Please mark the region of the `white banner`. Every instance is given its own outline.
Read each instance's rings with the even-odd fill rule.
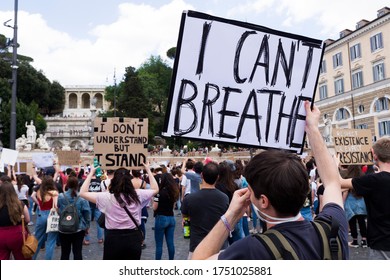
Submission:
[[[304,139],[305,112],[303,104],[305,100],[313,101],[323,49],[322,41],[270,29],[262,26],[220,18],[192,11],[183,13],[175,61],[170,97],[168,104],[164,131],[166,136],[175,136],[259,147],[270,147],[302,152]]]
[[[54,154],[50,152],[51,153],[37,153],[32,155],[32,161],[34,162],[34,166],[38,168],[42,168],[49,167],[53,166],[54,160]]]

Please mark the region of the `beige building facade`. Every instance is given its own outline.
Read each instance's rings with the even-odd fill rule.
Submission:
[[[47,141],[50,147],[56,149],[67,149],[87,151],[92,149],[92,132],[93,120],[96,115],[109,109],[110,103],[104,100],[105,90],[105,86],[65,86],[65,105],[62,114],[52,117],[45,117],[47,124],[46,134]]]
[[[370,129],[374,140],[386,135],[390,137],[390,12],[390,8],[384,7],[378,11],[377,18],[371,21],[362,20],[357,23],[354,31],[346,29],[340,32],[340,38],[336,40],[327,39],[316,92],[315,103],[321,111],[324,122],[322,126],[324,130],[326,120],[330,120],[331,128],[347,128]]]

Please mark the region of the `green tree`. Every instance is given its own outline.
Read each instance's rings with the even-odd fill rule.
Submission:
[[[176,47],[173,47],[169,49],[166,54],[167,54],[167,57],[173,60],[175,59],[176,55]]]
[[[148,118],[150,115],[150,102],[146,97],[142,89],[142,85],[137,73],[134,67],[127,67],[123,83],[120,88],[123,89],[119,93],[117,97],[117,107],[118,109],[117,116],[129,117],[138,118]]]
[[[45,100],[41,103],[42,107],[41,112],[43,112],[46,114],[50,115],[54,113],[59,113],[63,111],[65,103],[65,90],[61,85],[61,84],[56,81],[50,84],[49,90],[49,95],[45,96]]]
[[[42,133],[46,130],[46,123],[42,115],[39,114],[39,108],[37,104],[33,102],[28,105],[22,102],[17,102],[16,107],[16,114],[17,118],[16,129],[16,138],[19,138],[21,135],[26,133],[25,123],[33,120],[36,127],[37,134]],[[1,139],[4,147],[9,147],[10,123],[11,100],[1,103],[0,108],[0,119],[2,120],[3,130],[3,134],[1,135]]]
[[[151,56],[146,62],[142,64],[138,71],[142,84],[144,90],[146,95],[150,98],[153,105],[159,114],[165,112],[167,101],[169,94],[170,83],[172,72],[171,67],[159,56]]]
[[[150,129],[152,136],[161,136],[163,128],[167,103],[168,100],[172,70],[170,66],[158,56],[152,56],[138,69],[138,73],[145,96],[151,101],[151,119],[153,120],[150,125]]]

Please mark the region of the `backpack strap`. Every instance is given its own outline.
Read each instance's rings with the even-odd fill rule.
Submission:
[[[329,223],[319,219],[312,222],[313,225],[316,230],[322,241],[323,257],[324,260],[342,260],[342,253],[340,241],[338,238],[339,223],[336,219],[331,218],[331,223]]]
[[[269,229],[263,234],[258,233],[254,235],[264,246],[267,250],[273,259],[278,260],[298,260],[299,258],[291,245],[285,237],[278,231],[274,229]]]
[[[65,193],[62,193],[67,203],[67,204],[71,204]],[[76,203],[79,197],[79,195],[77,195],[74,200],[73,205],[76,205]]]

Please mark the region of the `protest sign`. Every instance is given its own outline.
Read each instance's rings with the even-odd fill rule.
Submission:
[[[346,165],[360,165],[373,164],[373,155],[371,151],[372,145],[372,137],[370,129],[333,129],[333,137],[335,148],[336,153],[339,158],[341,164]]]
[[[3,147],[1,155],[0,162],[4,162],[3,163],[8,165],[15,166],[16,161],[18,156],[18,151],[10,149],[4,148]]]
[[[33,165],[31,161],[18,161],[20,162],[16,162],[15,167],[14,165],[15,174],[18,174],[31,173],[32,168],[32,164]]]
[[[56,152],[58,159],[59,164],[62,165],[70,166],[79,165],[80,157],[80,151],[74,150],[72,151],[56,151]]]
[[[164,136],[175,136],[244,145],[254,147],[270,147],[302,152],[304,140],[305,111],[302,103],[306,100],[313,101],[324,47],[321,40],[291,34],[248,23],[230,20],[192,11],[183,12],[180,30],[164,128]]]
[[[50,152],[51,153],[34,153],[32,156],[32,160],[34,164],[35,167],[40,168],[50,167],[53,166],[54,160],[54,154]]]
[[[96,118],[94,124],[94,149],[95,157],[97,158],[103,169],[116,169],[121,167],[129,169],[143,169],[144,167],[142,163],[146,162],[148,141],[148,119],[126,118]]]

